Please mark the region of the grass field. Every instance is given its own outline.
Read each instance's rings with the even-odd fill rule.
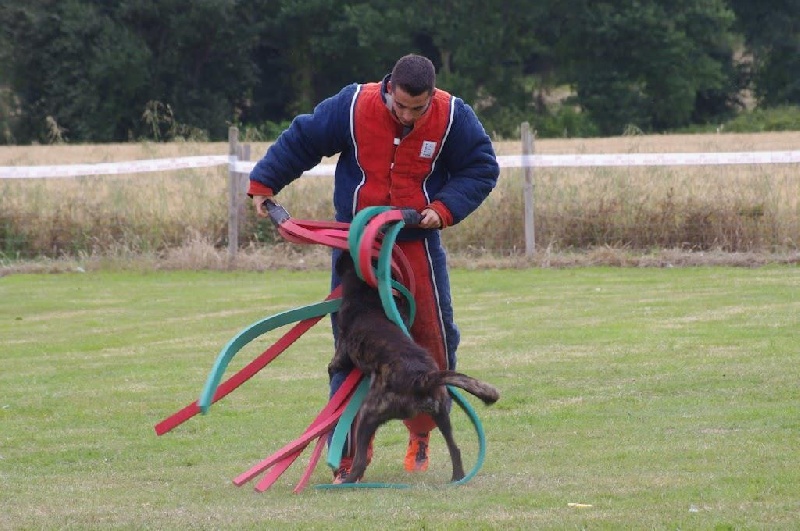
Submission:
[[[219,349],[240,329],[263,317],[324,298],[327,278],[323,272],[97,272],[54,275],[10,275],[0,279],[0,529],[796,529],[800,512],[800,440],[798,338],[800,319],[800,271],[796,265],[755,268],[596,268],[453,271],[453,294],[463,339],[459,354],[459,369],[497,385],[502,399],[489,409],[472,400],[487,432],[488,454],[480,474],[464,487],[446,487],[450,470],[442,438],[434,435],[430,471],[410,477],[401,469],[406,437],[399,422],[381,429],[367,480],[412,483],[409,490],[306,491],[292,494],[311,449],[267,493],[232,486],[231,479],[300,434],[325,401],[331,341],[327,324],[320,324],[267,368],[211,410],[159,438],[152,425],[197,398]],[[475,462],[475,437],[462,412],[452,415],[468,468]],[[239,353],[228,374],[256,356],[278,336],[275,331]],[[320,463],[311,484],[329,482],[329,470]]]

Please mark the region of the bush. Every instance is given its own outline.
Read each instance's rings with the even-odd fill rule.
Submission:
[[[267,121],[259,125],[239,125],[240,135],[241,142],[272,142],[278,138],[282,132],[290,126],[291,120],[285,120],[280,122]]]
[[[587,138],[599,136],[599,131],[597,127],[586,114],[570,106],[563,106],[553,110],[549,110],[542,114],[537,114],[531,119],[529,112],[507,108],[493,108],[482,112],[479,116],[486,130],[495,140],[518,139],[520,134],[520,123],[528,121],[536,132],[536,138]]]
[[[520,130],[520,123],[525,121],[524,113],[518,110],[497,106],[493,106],[476,112],[484,127],[487,132],[493,139],[497,140],[514,139],[519,138]]]
[[[725,131],[742,133],[757,132],[792,131],[800,131],[800,106],[781,106],[781,107],[758,109],[741,114],[724,125]]]
[[[533,121],[533,126],[537,133],[537,138],[583,138],[599,136],[599,131],[597,127],[587,115],[570,106],[562,106],[554,112],[549,112],[542,116],[537,116]]]

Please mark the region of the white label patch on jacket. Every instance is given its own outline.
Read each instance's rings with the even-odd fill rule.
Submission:
[[[420,153],[420,157],[425,158],[432,158],[434,154],[436,149],[437,143],[432,141],[424,141],[422,145]]]

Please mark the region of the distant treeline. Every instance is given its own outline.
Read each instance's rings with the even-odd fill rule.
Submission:
[[[500,137],[512,136],[522,120],[533,123],[540,136],[606,136],[632,132],[661,132],[724,124],[749,108],[766,109],[800,105],[800,3],[751,0],[171,0],[1,0],[0,5],[0,144],[121,142],[132,140],[222,140],[233,123],[256,140],[273,138],[296,113],[312,111],[314,105],[348,83],[374,81],[386,74],[398,57],[412,51],[430,57],[438,68],[438,85],[473,105],[489,132]]]

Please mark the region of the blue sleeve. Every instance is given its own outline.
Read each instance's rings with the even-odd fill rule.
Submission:
[[[262,159],[258,161],[250,174],[250,179],[270,188],[277,194],[284,187],[318,164],[323,157],[335,155],[346,149],[350,140],[349,115],[351,104],[357,85],[351,84],[344,88],[337,94],[323,101],[316,106],[311,114],[302,114],[295,117],[291,124],[268,149]]]
[[[447,182],[432,200],[440,200],[450,211],[453,216],[453,224],[460,222],[476,209],[486,198],[496,185],[499,174],[499,168],[494,150],[490,139],[471,107],[458,98],[455,102],[454,118],[449,137],[443,149],[442,156],[448,175]]]

